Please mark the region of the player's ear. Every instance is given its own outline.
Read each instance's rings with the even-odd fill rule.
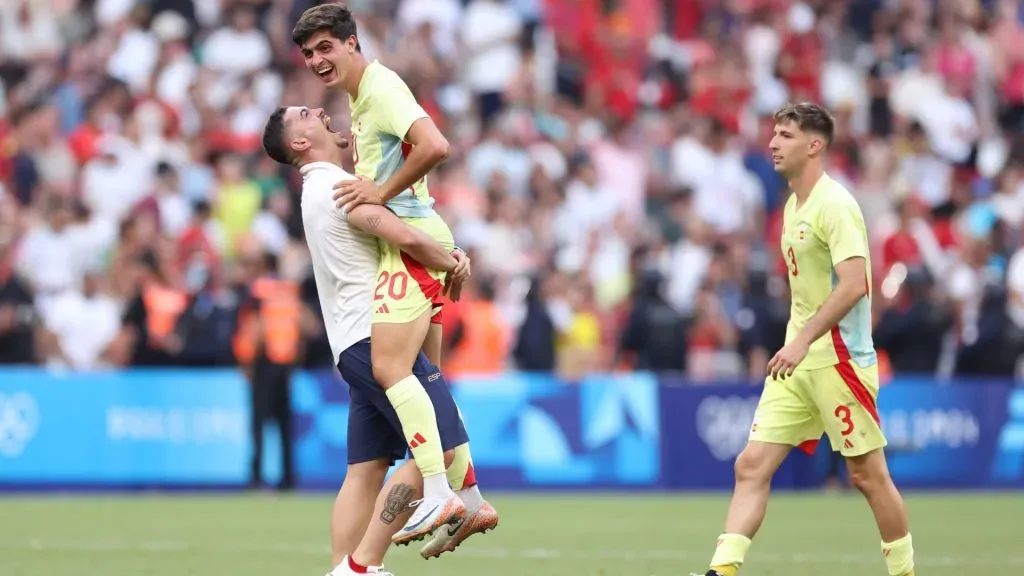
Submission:
[[[311,143],[308,139],[304,138],[297,138],[290,141],[290,146],[293,151],[297,153],[301,153],[307,150],[311,147]]]
[[[825,143],[823,138],[815,136],[810,139],[809,144],[809,153],[812,155],[817,155],[823,152],[825,148]]]

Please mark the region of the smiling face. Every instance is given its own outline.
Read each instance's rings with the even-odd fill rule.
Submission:
[[[295,154],[301,154],[311,149],[320,149],[330,145],[339,145],[342,136],[330,129],[331,119],[322,108],[310,109],[306,107],[290,107],[285,110],[283,120],[287,147]]]
[[[340,40],[334,36],[330,30],[324,29],[315,33],[300,47],[306,67],[311,70],[327,87],[336,87],[345,79],[356,60],[358,54],[356,36],[351,36],[345,41]]]

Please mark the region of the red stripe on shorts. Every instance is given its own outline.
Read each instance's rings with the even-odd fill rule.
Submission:
[[[436,299],[440,297],[443,287],[441,281],[431,276],[429,272],[422,264],[411,257],[402,251],[401,258],[406,268],[409,273],[417,283],[425,296],[432,304]]]
[[[832,328],[831,334],[839,362],[835,367],[840,376],[860,405],[865,408],[875,421],[880,425],[880,419],[875,401],[871,394],[866,387],[860,380],[851,363],[851,358],[849,351],[842,338],[838,325]]]
[[[812,440],[808,440],[801,443],[797,446],[797,448],[809,455],[813,455],[816,450],[820,439],[814,439]]]

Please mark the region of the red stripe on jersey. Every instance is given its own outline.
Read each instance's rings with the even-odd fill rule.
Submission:
[[[847,347],[842,339],[838,325],[832,328],[831,334],[839,362],[835,367],[840,376],[860,405],[865,408],[875,421],[880,424],[880,419],[877,409],[876,402],[866,387],[860,380],[851,363],[851,357]]]
[[[441,295],[443,287],[441,281],[431,276],[424,266],[404,252],[401,252],[401,258],[409,273],[417,283],[426,298],[432,302]]]
[[[835,324],[832,328],[830,332],[837,355],[838,360],[840,364],[847,362],[851,359],[848,349],[842,338],[839,326]]]

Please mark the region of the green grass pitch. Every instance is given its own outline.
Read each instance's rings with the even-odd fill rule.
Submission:
[[[322,576],[329,569],[328,528],[330,496],[217,495],[205,496],[142,495],[103,497],[0,497],[0,576]],[[472,537],[456,552],[428,562],[419,558],[416,548],[391,548],[386,565],[399,576],[682,576],[705,569],[728,502],[724,495],[643,496],[603,495],[504,495],[491,498],[503,517],[497,531]],[[748,557],[743,576],[800,575],[859,576],[886,574],[870,512],[857,494],[778,495],[770,506],[768,518]],[[920,576],[957,576],[969,573],[1024,574],[1024,494],[912,494],[908,498]]]

